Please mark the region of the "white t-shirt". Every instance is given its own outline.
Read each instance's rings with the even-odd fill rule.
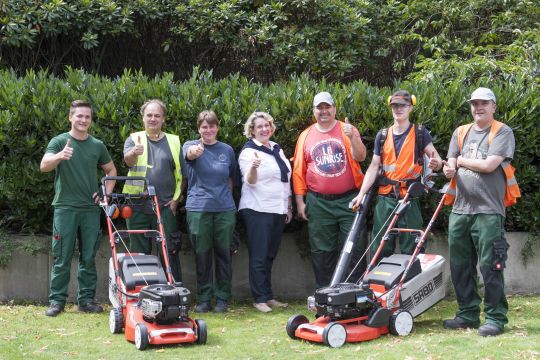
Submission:
[[[238,161],[242,176],[243,181],[240,201],[239,210],[246,208],[260,212],[282,214],[287,214],[288,210],[288,199],[291,195],[290,179],[291,175],[291,169],[289,161],[285,156],[282,150],[280,150],[280,155],[289,169],[288,176],[288,182],[282,182],[280,169],[273,155],[269,154],[249,148],[246,148],[240,153]],[[255,151],[261,160],[261,162],[257,170],[257,180],[255,184],[249,184],[246,179],[247,174],[251,167]],[[256,145],[262,145],[258,140],[252,139]],[[270,142],[272,150],[276,144],[275,142]]]

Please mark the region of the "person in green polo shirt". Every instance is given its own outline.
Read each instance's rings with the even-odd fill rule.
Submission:
[[[100,230],[100,217],[97,194],[99,184],[96,168],[101,167],[107,176],[117,176],[116,168],[103,142],[88,134],[88,130],[92,122],[92,108],[89,102],[78,100],[72,103],[69,111],[70,131],[54,137],[49,143],[40,165],[41,172],[55,171],[54,185],[55,193],[52,204],[54,209],[52,248],[53,263],[51,274],[49,302],[50,306],[46,312],[46,316],[55,316],[63,311],[68,294],[68,288],[70,277],[71,262],[77,240],[79,249],[78,284],[77,302],[79,311],[96,313],[104,310],[94,301],[97,279],[95,256],[99,246]],[[115,182],[107,182],[107,192],[112,192]]]

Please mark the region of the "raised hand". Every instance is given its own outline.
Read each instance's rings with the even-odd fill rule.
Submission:
[[[202,138],[199,144],[190,146],[188,150],[188,155],[191,160],[195,159],[199,157],[203,154],[205,147],[204,149],[204,144],[202,140]]]
[[[60,160],[70,160],[73,154],[73,149],[71,146],[71,139],[68,139],[64,148],[58,154]]]
[[[442,161],[443,165],[443,171],[445,175],[447,178],[451,178],[455,176],[456,170],[456,168],[451,166],[447,161],[444,160]]]
[[[134,147],[133,149],[133,153],[138,156],[143,154],[144,152],[144,148],[141,142],[141,139],[140,135],[138,135],[137,142]]]
[[[254,157],[252,161],[252,167],[254,168],[258,168],[260,166],[261,160],[258,156],[258,151],[254,151]]]
[[[348,117],[345,117],[344,121],[345,125],[344,124],[343,130],[344,132],[347,137],[352,138],[353,136],[353,132],[354,126],[351,124],[350,123]]]
[[[433,170],[437,170],[439,167],[440,166],[439,159],[436,155],[436,151],[433,151],[430,156],[429,160],[428,167]]]

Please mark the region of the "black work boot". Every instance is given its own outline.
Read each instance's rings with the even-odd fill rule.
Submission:
[[[99,305],[94,302],[90,302],[83,305],[79,304],[78,306],[78,310],[82,312],[93,313],[101,313],[103,310],[103,308]]]
[[[224,313],[228,311],[228,301],[217,298],[216,301],[216,305],[214,308],[213,312],[216,313]]]
[[[198,313],[206,313],[212,310],[212,308],[210,302],[211,301],[203,301],[199,303],[196,306],[194,311]]]
[[[483,325],[478,329],[478,335],[483,337],[490,336],[495,336],[499,335],[503,333],[503,328],[500,327],[495,324],[491,323],[487,323]]]
[[[474,323],[470,323],[461,318],[456,316],[454,319],[448,319],[443,321],[443,327],[446,329],[453,329],[453,330],[457,329],[478,328],[479,325]]]
[[[46,316],[54,317],[58,315],[60,313],[64,311],[64,305],[59,303],[52,303],[45,313]]]

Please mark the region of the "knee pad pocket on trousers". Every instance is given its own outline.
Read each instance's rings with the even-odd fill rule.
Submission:
[[[508,252],[509,245],[503,237],[501,240],[495,241],[493,245],[492,264],[491,268],[495,271],[499,271],[503,270],[506,266],[506,261],[508,257],[507,250]]]
[[[51,251],[52,253],[53,258],[57,258],[61,256],[62,254],[62,237],[60,233],[57,229],[55,225],[53,224],[52,245]]]

